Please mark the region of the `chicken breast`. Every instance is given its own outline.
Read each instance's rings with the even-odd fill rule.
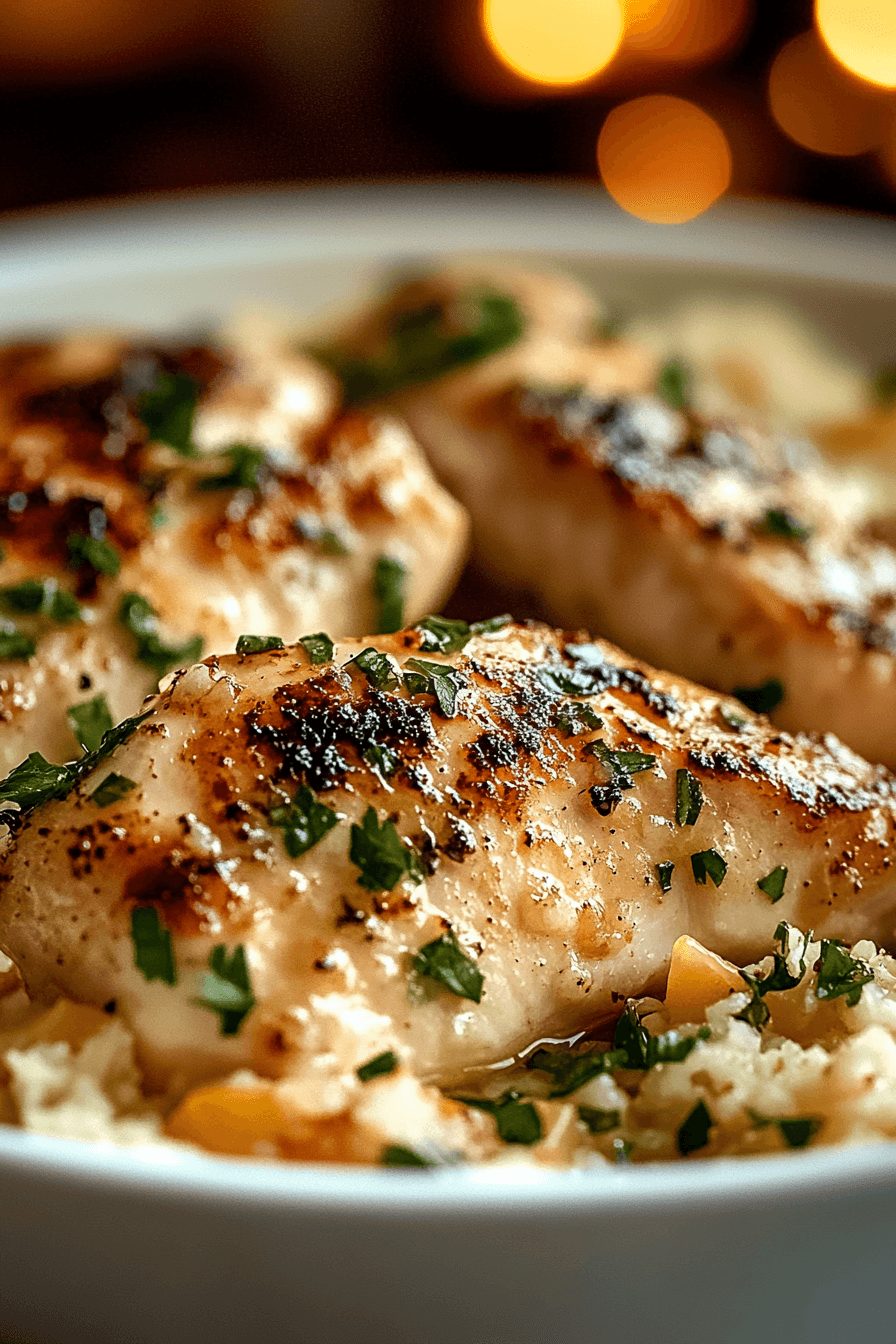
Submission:
[[[463,561],[467,532],[465,513],[437,484],[409,433],[389,415],[340,412],[334,379],[314,362],[247,342],[244,348],[139,347],[114,337],[82,337],[0,351],[0,766],[5,772],[33,748],[54,760],[70,759],[79,749],[67,709],[101,727],[135,711],[163,673],[214,649],[232,649],[239,635],[256,630],[290,639],[323,626],[343,634],[395,626],[441,603]],[[105,696],[112,713],[106,716],[97,696]]]
[[[867,500],[823,464],[809,444],[722,419],[703,419],[688,409],[675,365],[660,380],[668,396],[656,396],[657,366],[621,341],[585,343],[569,321],[549,320],[550,290],[544,280],[539,301],[521,317],[523,336],[478,363],[389,391],[389,404],[405,417],[445,483],[473,514],[474,551],[493,576],[534,593],[548,616],[566,625],[584,624],[650,661],[722,690],[739,692],[789,730],[832,731],[864,756],[896,768],[896,549],[865,529]],[[467,290],[449,274],[432,280],[429,303],[445,326]],[[343,338],[347,348],[377,350],[374,335],[385,319],[374,313]],[[391,331],[412,320],[396,316],[396,305],[414,303],[421,312],[426,288],[400,292],[385,310]]]
[[[60,995],[120,1012],[135,1032],[151,1082],[177,1094],[194,1082],[240,1068],[293,1080],[310,1113],[339,1112],[358,1066],[389,1049],[419,1077],[444,1082],[471,1068],[505,1059],[540,1038],[590,1029],[618,1015],[625,997],[662,989],[674,940],[684,933],[741,964],[765,953],[781,918],[828,936],[893,941],[896,883],[890,868],[896,820],[896,780],[831,739],[791,738],[741,707],[581,636],[494,622],[473,634],[461,623],[432,618],[398,635],[208,659],[179,674],[118,737],[114,751],[55,777],[32,758],[0,790],[22,806],[0,874],[0,941],[37,1001]]]

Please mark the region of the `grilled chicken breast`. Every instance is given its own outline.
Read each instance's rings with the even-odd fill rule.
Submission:
[[[42,783],[28,764],[2,787],[22,804],[0,875],[0,941],[37,1001],[63,995],[119,1011],[134,1029],[151,1081],[173,1091],[236,1068],[296,1080],[309,1112],[339,1112],[356,1067],[390,1049],[416,1075],[444,1083],[468,1068],[504,1059],[539,1038],[591,1028],[617,1015],[626,996],[662,990],[673,942],[684,933],[741,964],[765,953],[780,918],[827,936],[893,941],[896,883],[890,868],[896,821],[896,780],[829,738],[791,737],[725,698],[631,660],[610,645],[536,626],[469,630],[434,617],[397,635],[207,659],[174,677],[112,752],[76,774]]]
[[[566,625],[584,624],[652,662],[726,691],[742,689],[789,730],[832,731],[864,756],[896,768],[896,549],[865,528],[866,500],[825,467],[809,444],[721,419],[714,421],[691,414],[674,384],[665,399],[656,395],[657,366],[622,341],[584,341],[582,325],[551,317],[551,282],[544,278],[535,301],[519,299],[521,336],[473,365],[430,364],[429,379],[379,389],[409,422],[447,486],[473,514],[474,550],[491,574],[536,593],[547,615]],[[342,347],[383,366],[383,333],[411,324],[408,304],[425,311],[426,288],[398,292],[397,296],[342,337]],[[450,332],[470,280],[436,275],[428,295],[431,326]],[[571,306],[565,286],[556,304],[562,316]]]
[[[0,766],[6,771],[34,748],[53,760],[71,759],[79,749],[65,710],[105,695],[115,720],[133,712],[166,671],[210,649],[229,649],[240,634],[259,630],[292,639],[323,626],[343,634],[401,624],[402,601],[408,618],[440,604],[463,559],[467,528],[464,512],[436,483],[408,431],[388,415],[340,412],[334,379],[314,362],[247,342],[243,349],[138,347],[118,339],[81,337],[50,344],[7,348],[0,353]]]

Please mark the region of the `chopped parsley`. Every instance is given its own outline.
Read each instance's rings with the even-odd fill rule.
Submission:
[[[121,565],[120,555],[114,546],[103,536],[85,535],[71,532],[66,539],[70,557],[70,567],[76,569],[83,565],[90,567],[97,573],[112,577],[118,573]]]
[[[742,1021],[746,1023],[757,1031],[761,1031],[770,1018],[770,1010],[763,997],[762,982],[741,969],[740,974],[745,981],[750,991],[751,999],[744,1009],[734,1015],[734,1020]]]
[[[106,777],[89,796],[90,800],[99,808],[104,808],[123,799],[126,795],[137,787],[136,782],[115,772],[110,772]]]
[[[0,623],[0,661],[21,660],[28,660],[36,652],[36,641],[18,630],[12,622],[3,619]]]
[[[85,752],[94,752],[99,750],[105,734],[113,728],[113,720],[105,696],[101,693],[91,700],[70,707],[67,711],[67,719],[77,740]]]
[[[409,1147],[393,1144],[385,1147],[380,1156],[380,1165],[391,1167],[431,1168],[438,1165],[435,1161],[423,1156]]]
[[[320,665],[332,661],[334,652],[334,643],[326,633],[318,632],[300,638],[298,642],[302,645],[308,655],[312,665]]]
[[[684,1156],[706,1147],[709,1141],[709,1134],[713,1122],[705,1102],[701,1099],[695,1105],[679,1128],[677,1134],[677,1145],[679,1153]]]
[[[657,377],[657,392],[671,408],[680,411],[688,410],[690,403],[690,391],[691,375],[685,364],[680,359],[672,359],[662,366]]]
[[[118,618],[121,623],[135,638],[137,659],[154,670],[160,677],[173,668],[191,663],[201,656],[203,644],[202,636],[196,636],[179,645],[167,645],[158,634],[157,625],[158,614],[147,600],[135,591],[124,594],[119,605]]]
[[[199,1005],[220,1015],[220,1033],[228,1037],[237,1033],[243,1020],[254,1006],[255,1002],[252,992],[247,962],[243,945],[238,945],[228,960],[226,944],[219,944],[213,950],[209,958],[209,970],[203,978],[201,995],[196,1001]]]
[[[267,479],[272,473],[264,450],[242,443],[237,443],[224,450],[222,455],[230,460],[230,469],[226,472],[206,477],[199,481],[197,489],[207,492],[225,490],[247,490],[257,493],[261,492]]]
[[[199,454],[192,441],[193,422],[199,395],[198,382],[186,373],[171,373],[161,369],[157,374],[153,386],[140,394],[137,404],[137,413],[147,431],[150,441],[166,445],[185,457],[195,457]]]
[[[356,1075],[361,1082],[365,1083],[377,1077],[387,1075],[395,1071],[398,1066],[398,1061],[394,1051],[388,1050],[373,1058],[365,1064],[356,1069]]]
[[[372,585],[376,611],[375,622],[375,633],[391,633],[401,629],[404,622],[404,583],[408,572],[400,560],[383,555],[374,562]]]
[[[538,1111],[531,1101],[523,1098],[516,1091],[508,1090],[499,1098],[494,1100],[469,1096],[456,1096],[454,1100],[488,1113],[494,1118],[500,1138],[505,1142],[530,1145],[539,1141],[542,1136],[542,1126]]]
[[[631,1141],[619,1138],[615,1138],[612,1145],[614,1157],[614,1161],[621,1166],[629,1163],[634,1145]]]
[[[710,1027],[701,1027],[695,1036],[682,1035],[674,1029],[654,1037],[642,1026],[634,1003],[629,1002],[617,1024],[614,1036],[613,1052],[617,1062],[612,1066],[632,1069],[649,1070],[659,1064],[680,1062],[687,1058],[698,1043],[710,1038]]]
[[[583,1122],[592,1134],[597,1135],[609,1132],[619,1127],[621,1120],[620,1111],[603,1109],[580,1104],[577,1108],[578,1119]]]
[[[719,715],[723,722],[730,730],[738,733],[742,731],[747,722],[746,718],[738,714],[728,707],[723,705],[718,705],[718,711]]]
[[[58,622],[66,622],[83,618],[80,606],[73,595],[60,587],[54,578],[27,580],[13,586],[0,588],[0,604],[6,611],[43,616]]]
[[[316,545],[323,554],[342,557],[351,555],[351,548],[340,534],[330,528],[325,527],[320,519],[311,514],[304,514],[295,518],[292,525],[296,533],[301,539]]]
[[[574,702],[570,704],[564,704],[559,707],[556,714],[556,726],[565,736],[576,736],[590,730],[600,729],[603,725],[603,720],[589,704]]]
[[[782,992],[796,987],[802,980],[806,972],[806,952],[812,934],[800,935],[786,922],[780,922],[775,931],[775,939],[780,945],[780,950],[774,953],[772,970],[766,977],[757,977],[744,970],[739,972],[751,994],[751,1002],[734,1018],[746,1022],[757,1030],[761,1030],[770,1018],[770,1012],[763,998],[770,992]],[[796,973],[791,972],[788,964],[798,947],[794,942],[794,935],[801,940]]]
[[[134,964],[147,981],[160,980],[169,985],[176,985],[177,978],[171,933],[161,921],[157,909],[153,906],[138,906],[131,911],[131,936],[134,949]]]
[[[783,897],[788,871],[787,866],[779,865],[763,878],[757,881],[757,886],[769,899],[772,904],[776,903]]]
[[[336,811],[318,802],[310,789],[305,784],[298,788],[292,803],[275,807],[270,813],[271,824],[283,829],[284,846],[288,855],[294,858],[303,855],[321,840],[341,819]]]
[[[388,746],[382,743],[373,743],[362,752],[362,759],[385,778],[390,778],[398,769],[401,763],[401,757]]]
[[[403,676],[403,682],[411,694],[427,693],[434,696],[443,715],[449,719],[457,714],[457,693],[468,683],[462,673],[447,665],[420,659],[412,658],[407,661],[406,666],[411,671]]]
[[[676,776],[676,822],[681,827],[694,825],[699,817],[703,803],[702,787],[699,780],[687,769],[678,769]]]
[[[413,961],[413,971],[418,978],[430,979],[459,997],[480,1003],[484,979],[475,962],[464,953],[452,931],[448,932],[420,948]]]
[[[815,1117],[787,1117],[779,1118],[766,1116],[747,1107],[751,1121],[756,1128],[764,1128],[770,1126],[777,1126],[788,1148],[805,1148],[820,1129],[823,1121]]]
[[[841,941],[822,939],[820,956],[816,964],[817,978],[815,993],[817,999],[826,1001],[845,996],[847,1005],[853,1007],[860,1001],[863,986],[873,981],[873,972],[866,962],[852,956]]]
[[[801,524],[788,509],[769,508],[761,521],[755,525],[755,530],[759,533],[784,540],[801,542],[806,540],[812,535],[812,529]]]
[[[610,777],[606,784],[591,786],[588,792],[593,806],[603,816],[609,815],[622,800],[622,792],[634,788],[633,775],[646,770],[653,770],[657,756],[638,751],[612,750],[603,740],[596,740],[586,744],[585,751],[596,756],[607,769]]]
[[[733,693],[742,703],[755,712],[768,714],[785,699],[785,689],[783,684],[778,678],[772,678],[755,687],[735,687]]]
[[[421,652],[448,654],[462,650],[473,635],[471,628],[465,621],[448,618],[440,615],[430,615],[417,622],[414,629],[421,632],[420,648]]]
[[[498,632],[514,622],[513,616],[505,613],[497,616],[472,623],[470,627],[472,634],[479,637]]]
[[[672,876],[675,866],[674,862],[670,861],[664,861],[655,865],[657,875],[660,887],[663,892],[667,892],[671,889],[672,881]]]
[[[576,696],[593,694],[602,687],[603,683],[599,682],[591,671],[584,667],[576,666],[571,668],[560,662],[553,662],[538,666],[535,670],[536,676],[544,688],[556,695],[571,695]]]
[[[415,851],[403,843],[393,822],[386,818],[380,825],[375,808],[368,806],[360,826],[353,822],[351,829],[349,858],[361,871],[356,883],[372,891],[390,891],[405,876],[415,883],[423,881],[423,872],[419,857]]]
[[[275,636],[241,635],[238,639],[236,645],[236,653],[241,655],[268,652],[284,648],[284,642],[281,637]]]
[[[724,858],[714,849],[709,849],[691,855],[691,863],[694,879],[698,884],[705,885],[708,877],[716,888],[720,887],[727,872],[727,864]]]
[[[553,1050],[542,1048],[535,1051],[525,1061],[527,1067],[546,1073],[551,1077],[552,1086],[548,1096],[552,1099],[564,1097],[577,1090],[594,1077],[609,1072],[614,1068],[621,1067],[626,1057],[624,1051],[595,1051],[575,1053],[569,1050]]]
[[[365,649],[344,666],[348,667],[357,666],[363,674],[370,685],[379,690],[397,690],[400,684],[399,678],[394,666],[389,657],[371,646]]]
[[[13,770],[0,784],[0,810],[3,803],[15,802],[22,812],[26,812],[54,798],[63,796],[75,782],[75,775],[70,766],[51,764],[38,752],[33,752]]]

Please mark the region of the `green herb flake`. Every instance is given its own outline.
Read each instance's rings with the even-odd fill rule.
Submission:
[[[481,999],[484,979],[475,962],[463,952],[453,933],[448,932],[422,947],[414,958],[413,971],[417,977],[429,979],[442,986],[457,996],[478,1003]]]
[[[300,638],[298,642],[302,645],[308,655],[312,665],[321,665],[332,661],[334,653],[334,643],[326,633],[318,632]]]
[[[294,519],[292,525],[295,532],[302,540],[316,545],[322,553],[333,556],[344,557],[351,554],[351,548],[343,537],[333,529],[327,528],[319,518],[312,514],[302,514]]]
[[[612,1145],[614,1160],[618,1165],[625,1165],[629,1164],[634,1146],[632,1141],[617,1138],[613,1140]]]
[[[472,635],[471,627],[464,620],[457,620],[438,615],[430,615],[417,622],[414,629],[421,633],[420,648],[421,652],[448,654],[461,651],[469,641]]]
[[[662,366],[657,377],[657,392],[673,410],[685,411],[689,408],[691,376],[685,364],[680,359],[672,359]]]
[[[761,521],[755,525],[755,531],[761,534],[789,541],[804,542],[812,535],[812,529],[801,524],[786,508],[772,508],[767,510]]]
[[[192,441],[193,422],[199,395],[198,382],[186,373],[171,373],[160,369],[152,387],[139,395],[136,412],[147,431],[150,441],[167,445],[184,457],[196,457],[198,452]]]
[[[3,619],[0,623],[0,661],[28,660],[35,653],[37,645],[35,640],[18,631],[13,623]]]
[[[602,817],[609,815],[622,800],[622,792],[634,788],[633,775],[654,768],[656,756],[638,751],[612,750],[603,740],[596,740],[586,744],[585,751],[598,757],[609,773],[609,781],[605,784],[591,786],[589,793],[592,804]]]
[[[129,592],[124,594],[119,605],[118,618],[121,623],[135,638],[137,659],[152,669],[161,677],[173,668],[188,665],[201,657],[203,643],[201,636],[196,636],[179,645],[168,645],[160,637],[157,630],[157,613],[148,601],[138,593]]]
[[[152,906],[138,906],[131,911],[131,936],[134,949],[134,964],[147,981],[160,980],[169,985],[176,985],[177,978],[171,933],[161,921],[157,909]]]
[[[86,752],[94,752],[99,750],[105,734],[113,728],[113,720],[105,696],[100,694],[91,700],[69,707],[66,716],[69,724],[77,740]]]
[[[622,1067],[627,1057],[624,1051],[600,1051],[578,1052],[542,1048],[533,1052],[525,1061],[526,1067],[547,1073],[551,1077],[552,1086],[548,1096],[552,1099],[564,1097],[576,1091],[596,1076],[610,1072],[617,1067]]]
[[[748,722],[745,717],[738,714],[729,707],[724,705],[718,705],[718,711],[719,715],[725,725],[732,731],[737,733],[741,732]]]
[[[305,784],[298,788],[292,803],[275,807],[270,813],[270,821],[273,826],[283,829],[284,846],[288,855],[294,858],[305,854],[325,836],[340,820],[338,813],[317,801],[312,792]]]
[[[85,564],[97,573],[113,577],[119,572],[121,561],[119,553],[116,549],[104,536],[100,537],[71,533],[67,536],[67,543],[70,559],[70,567],[76,569]]]
[[[220,1015],[220,1034],[227,1036],[236,1035],[243,1020],[255,1005],[244,948],[240,943],[228,959],[226,944],[219,944],[213,950],[209,958],[209,970],[203,978],[201,995],[195,1001],[201,1006]]]
[[[435,1161],[423,1156],[409,1147],[393,1144],[385,1147],[380,1156],[380,1165],[388,1167],[423,1168],[432,1168],[438,1165]]]
[[[845,996],[847,1006],[854,1006],[860,1001],[863,986],[873,981],[873,972],[866,962],[852,956],[841,941],[822,939],[820,956],[816,964],[817,978],[815,993],[817,1000],[826,1001]]]
[[[735,687],[733,693],[742,703],[754,712],[768,714],[780,704],[785,698],[785,689],[783,684],[778,678],[772,678],[755,687]]]
[[[281,637],[275,636],[241,635],[238,639],[236,645],[236,654],[243,655],[268,652],[284,648],[284,642]]]
[[[413,658],[407,661],[406,667],[411,670],[411,676],[405,675],[404,683],[411,694],[426,693],[434,696],[443,715],[449,719],[457,715],[457,694],[467,683],[466,678],[454,668],[444,664]],[[417,680],[417,676],[425,678],[425,686]]]
[[[676,776],[676,806],[675,815],[677,824],[681,827],[694,825],[699,817],[703,803],[702,787],[700,782],[688,769],[678,769]]]
[[[375,619],[375,633],[391,633],[401,629],[404,622],[404,585],[407,574],[406,568],[399,560],[383,555],[374,562],[372,585],[376,612]]]
[[[379,824],[375,809],[371,806],[366,810],[361,826],[353,823],[351,828],[349,858],[361,871],[357,883],[370,891],[391,891],[401,879],[406,877],[416,884],[423,880],[423,871],[418,854],[403,843],[393,822],[387,818]]]
[[[89,796],[90,800],[99,808],[103,808],[120,801],[129,793],[137,787],[136,782],[115,772],[110,772],[94,791]]]
[[[223,456],[230,460],[229,471],[205,477],[198,482],[198,489],[205,492],[247,490],[259,494],[272,473],[264,450],[247,444],[237,443],[223,450]]]
[[[617,1024],[614,1036],[614,1067],[642,1070],[649,1070],[659,1064],[681,1062],[688,1057],[700,1041],[709,1040],[710,1030],[707,1026],[700,1028],[695,1036],[682,1035],[674,1029],[654,1037],[641,1024],[635,1004],[629,1001]]]
[[[741,1011],[734,1015],[734,1020],[743,1021],[757,1031],[761,1031],[770,1018],[770,1010],[764,1000],[761,981],[741,969],[740,974],[749,989],[751,996],[750,1002]]]
[[[74,784],[76,777],[70,766],[51,764],[38,752],[32,752],[24,761],[14,768],[0,784],[0,803],[16,803],[22,812],[26,812],[54,798],[64,796]]]
[[[691,863],[694,879],[698,884],[705,885],[708,876],[716,888],[720,887],[727,872],[727,864],[724,858],[713,848],[691,855]]]
[[[385,778],[389,778],[396,773],[401,763],[401,758],[398,754],[385,744],[373,743],[362,752],[362,759]]]
[[[707,1146],[713,1121],[705,1102],[701,1099],[696,1104],[678,1129],[677,1138],[678,1151],[682,1156],[686,1156]]]
[[[495,1120],[499,1136],[504,1142],[528,1145],[538,1142],[542,1137],[542,1125],[538,1111],[531,1101],[521,1097],[516,1091],[509,1090],[496,1100],[466,1096],[455,1096],[454,1100],[483,1111],[491,1115]]]
[[[787,1147],[797,1149],[806,1147],[819,1131],[823,1123],[821,1119],[814,1117],[787,1117],[779,1118],[766,1116],[747,1107],[748,1115],[756,1128],[776,1126],[779,1130]]]
[[[399,677],[389,657],[371,646],[365,649],[345,665],[348,669],[355,666],[361,671],[370,685],[379,690],[397,690],[400,684]]]
[[[757,881],[757,886],[769,899],[772,904],[776,903],[783,898],[788,871],[787,866],[779,865],[763,878]]]
[[[0,604],[6,611],[43,616],[61,623],[82,619],[81,608],[73,595],[60,587],[54,578],[28,580],[13,586],[0,588]]]
[[[672,876],[675,866],[674,862],[668,861],[659,862],[655,867],[660,887],[663,892],[667,892],[671,889],[672,881]]]
[[[603,685],[597,681],[593,673],[586,668],[579,666],[571,668],[560,662],[552,662],[538,666],[535,670],[535,675],[543,687],[554,695],[568,695],[577,696],[594,694]]]
[[[496,633],[514,623],[514,616],[505,613],[497,616],[472,623],[470,627],[471,632],[474,636],[481,637]]]
[[[556,727],[566,736],[577,736],[587,731],[600,729],[603,725],[603,720],[590,705],[579,702],[574,702],[570,704],[564,704],[559,707],[556,714]]]
[[[578,1119],[586,1126],[590,1133],[597,1135],[607,1133],[619,1127],[621,1120],[620,1112],[616,1110],[607,1110],[579,1104],[577,1108]]]
[[[373,1058],[365,1064],[356,1069],[356,1075],[361,1082],[365,1083],[377,1077],[388,1075],[395,1071],[398,1066],[398,1059],[393,1051],[388,1050]]]

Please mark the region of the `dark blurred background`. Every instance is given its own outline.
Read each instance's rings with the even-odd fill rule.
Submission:
[[[636,213],[672,220],[699,212],[728,183],[735,194],[796,199],[893,214],[896,205],[896,81],[896,0],[818,0],[817,8],[803,0],[357,0],[0,0],[0,210],[146,191],[342,178],[474,174],[603,178],[619,200]],[[634,103],[657,93],[686,103]],[[610,113],[599,172],[596,142]],[[691,104],[705,114],[696,131],[687,116]],[[651,173],[671,179],[651,186]]]

